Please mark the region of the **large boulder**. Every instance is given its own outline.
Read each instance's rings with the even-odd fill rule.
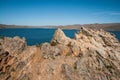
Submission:
[[[67,37],[66,36],[63,31],[59,28],[55,31],[55,33],[51,41],[51,44],[54,45],[59,44],[68,45],[71,39]]]

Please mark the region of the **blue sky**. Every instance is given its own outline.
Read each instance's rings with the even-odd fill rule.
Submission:
[[[6,24],[23,25],[41,26],[46,25],[63,25],[80,24],[99,23],[116,23],[120,22],[120,0],[0,0],[0,24]]]

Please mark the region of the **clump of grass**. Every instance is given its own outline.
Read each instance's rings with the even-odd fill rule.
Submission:
[[[38,44],[37,42],[36,47],[41,47],[43,45],[39,43]]]
[[[4,39],[4,36],[0,35],[0,39]]]
[[[15,72],[15,70],[16,69],[12,68],[11,71]]]
[[[114,67],[110,65],[106,65],[107,70],[108,69],[112,68]]]
[[[55,42],[51,42],[51,44],[50,42],[51,46],[56,46],[58,44]]]

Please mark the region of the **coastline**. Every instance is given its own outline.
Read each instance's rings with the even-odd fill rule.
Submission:
[[[16,25],[12,25],[0,24],[0,29],[13,28],[35,28],[48,29],[57,29],[58,28],[66,30],[80,30],[82,26],[83,27],[93,29],[100,30],[98,29],[102,29],[108,31],[120,31],[120,23],[107,23],[103,24],[86,24],[80,25],[82,24],[71,25],[67,25],[61,26],[63,25],[55,26],[28,26]]]

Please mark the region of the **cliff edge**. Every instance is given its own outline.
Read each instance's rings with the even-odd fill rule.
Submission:
[[[50,43],[46,43],[46,42],[42,44],[38,47],[34,46],[27,46],[26,42],[24,38],[14,37],[15,38],[5,37],[1,39],[0,40],[0,80],[119,80],[120,78],[120,42],[114,37],[116,36],[112,34],[103,30],[95,30],[83,28],[81,28],[80,32],[75,33],[75,37],[72,39],[66,36],[62,30],[61,29],[57,29]]]

